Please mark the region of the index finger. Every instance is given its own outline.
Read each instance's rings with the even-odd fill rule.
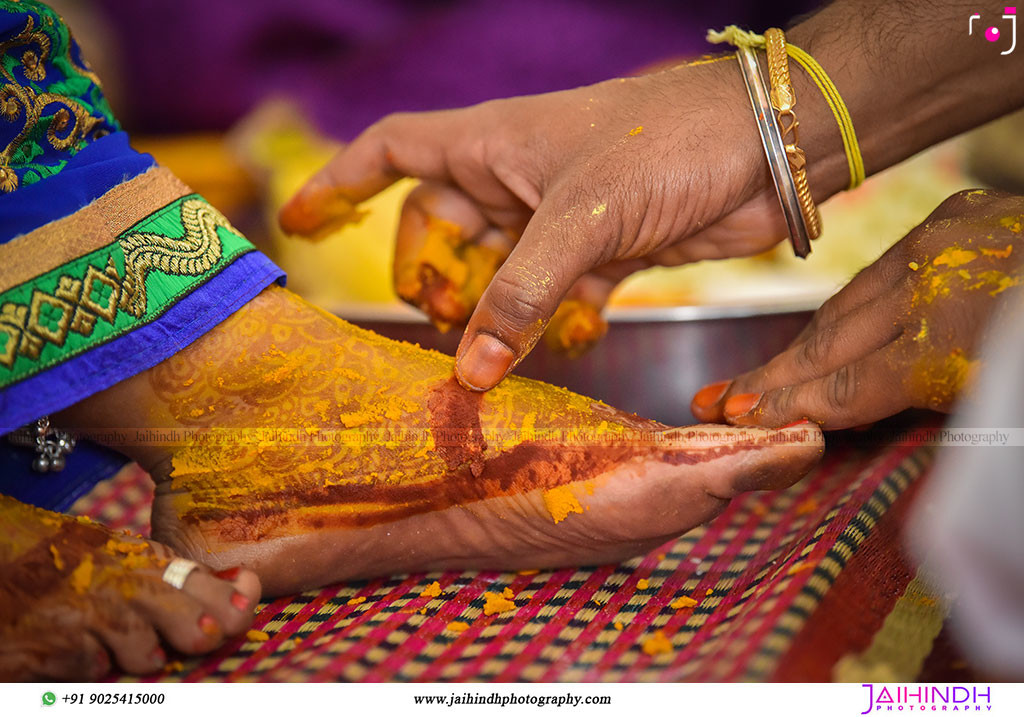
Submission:
[[[342,225],[360,218],[357,205],[385,189],[399,179],[406,176],[445,181],[450,180],[446,159],[448,146],[459,136],[458,128],[460,124],[458,111],[397,114],[386,117],[366,130],[351,143],[343,148],[300,189],[280,210],[279,223],[286,233],[312,238],[317,238]]]

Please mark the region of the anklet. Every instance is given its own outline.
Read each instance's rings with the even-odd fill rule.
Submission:
[[[51,428],[49,417],[45,416],[34,422],[7,435],[8,441],[14,445],[26,448],[34,448],[36,456],[32,463],[32,470],[41,473],[62,471],[66,464],[66,456],[72,452],[75,446],[75,439],[67,432]]]

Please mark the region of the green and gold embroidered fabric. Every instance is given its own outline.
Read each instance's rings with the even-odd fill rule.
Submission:
[[[93,140],[118,130],[119,126],[102,92],[99,80],[80,56],[78,47],[59,15],[47,6],[33,0],[0,0],[0,13],[20,24],[0,43],[0,192],[9,192],[59,172],[71,157]]]
[[[117,236],[116,240],[0,293],[0,389],[153,321],[181,297],[197,289],[241,255],[254,250],[254,246],[232,227],[224,216],[196,194],[188,194],[159,209]]]

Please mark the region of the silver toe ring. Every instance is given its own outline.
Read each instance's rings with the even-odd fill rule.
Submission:
[[[199,567],[195,562],[179,557],[172,560],[166,568],[162,576],[162,580],[173,587],[178,589],[182,589],[188,576],[192,573],[191,572]]]

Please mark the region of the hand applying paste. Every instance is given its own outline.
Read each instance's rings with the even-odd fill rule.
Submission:
[[[1024,266],[1024,198],[976,189],[953,195],[937,208],[931,216],[823,305],[789,348],[766,365],[734,379],[730,384],[705,387],[695,398],[691,407],[698,419],[745,425],[777,426],[808,418],[831,430],[866,424],[912,407],[948,411],[981,365],[976,355],[986,326],[1009,295],[1018,293]]]
[[[282,228],[295,235],[314,236],[358,216],[357,205],[406,175],[422,180],[421,188],[408,197],[396,248],[396,277],[400,295],[442,323],[467,325],[457,356],[456,375],[464,387],[483,391],[497,385],[534,346],[564,299],[582,299],[596,314],[618,282],[638,269],[760,253],[787,235],[735,58],[725,55],[566,91],[493,101],[462,109],[389,115],[363,132],[308,182],[280,213]],[[874,173],[946,138],[1024,105],[1024,85],[1005,81],[1024,64],[1023,52],[1003,56],[964,31],[964,10],[957,4],[907,0],[835,0],[786,32],[786,39],[815,57],[841,91],[863,150],[861,172]],[[800,147],[814,201],[820,201],[850,185],[851,174],[841,131],[815,83],[802,71],[792,73],[793,89],[800,98]],[[584,344],[599,337],[603,327],[585,313],[563,319],[548,338],[555,344]],[[458,229],[441,244],[429,235],[439,219]],[[933,99],[941,86],[943,103]]]

